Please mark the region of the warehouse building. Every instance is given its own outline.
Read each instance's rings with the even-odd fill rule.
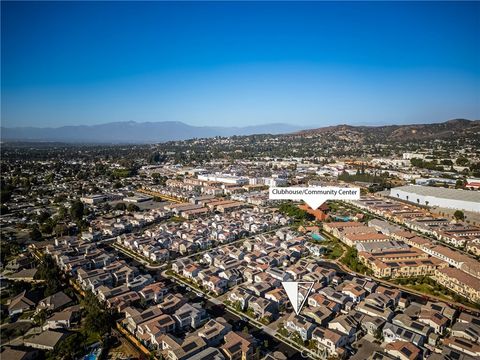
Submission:
[[[415,185],[409,185],[407,186],[398,187],[390,189],[390,196],[394,198],[401,199],[416,204],[430,206],[435,206],[475,212],[480,212],[480,192],[476,191],[431,187]]]

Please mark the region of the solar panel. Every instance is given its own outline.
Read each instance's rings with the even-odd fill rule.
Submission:
[[[404,347],[401,350],[402,353],[409,357],[412,353],[408,348]]]
[[[467,342],[461,339],[458,339],[457,337],[456,342],[468,348],[471,348],[472,346],[472,344],[471,343],[467,343]]]
[[[419,330],[423,329],[424,327],[423,325],[415,322],[412,322],[411,325],[412,328]]]

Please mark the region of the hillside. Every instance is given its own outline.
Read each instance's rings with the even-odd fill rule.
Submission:
[[[467,137],[480,136],[480,120],[453,119],[442,123],[404,125],[370,126],[358,126],[342,125],[303,130],[292,134],[293,136],[308,137],[327,136],[338,139],[348,139],[358,142],[403,142],[415,140],[426,140],[463,138]]]

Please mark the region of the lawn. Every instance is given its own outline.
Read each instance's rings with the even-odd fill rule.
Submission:
[[[343,255],[344,251],[342,247],[339,243],[332,242],[325,245],[329,248],[328,249],[326,253],[326,257],[329,259],[334,260],[339,258]]]

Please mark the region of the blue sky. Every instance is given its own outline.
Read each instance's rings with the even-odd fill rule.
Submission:
[[[343,123],[356,124],[393,124],[442,121],[458,117],[480,119],[480,3],[418,2],[353,2],[257,3],[224,2],[207,3],[125,2],[2,2],[1,54],[2,126],[53,126],[101,123],[115,121],[181,121],[195,125],[211,125],[238,126],[282,122],[309,127]]]

